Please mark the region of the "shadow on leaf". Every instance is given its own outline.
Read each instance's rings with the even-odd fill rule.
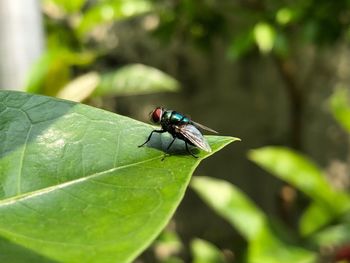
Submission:
[[[173,138],[170,134],[166,133],[161,134],[157,133],[153,133],[153,134],[149,142],[144,146],[156,149],[161,151],[165,154],[174,155],[189,155],[191,154],[187,152],[185,142],[179,139],[176,139],[168,151],[167,148],[170,144],[172,142]],[[197,155],[200,151],[199,149],[195,147],[188,144],[189,149],[193,154]],[[146,137],[145,140],[147,139]]]
[[[54,263],[59,262],[45,257],[31,250],[11,242],[3,238],[0,238],[0,262],[22,263],[28,263],[32,262],[39,263]]]

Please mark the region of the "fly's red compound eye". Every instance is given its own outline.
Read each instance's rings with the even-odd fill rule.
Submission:
[[[163,108],[157,107],[152,113],[151,117],[153,122],[155,123],[159,123],[161,119],[163,110],[161,109]]]

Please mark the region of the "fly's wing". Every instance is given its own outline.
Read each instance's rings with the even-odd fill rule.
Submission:
[[[209,132],[215,133],[217,134],[218,132],[214,130],[199,123],[195,122],[191,120],[191,121],[195,126],[204,130],[211,131]]]
[[[176,131],[180,133],[187,139],[196,146],[201,149],[207,152],[211,152],[211,149],[208,143],[203,136],[199,130],[194,126],[192,125],[188,124],[186,125],[176,126]]]

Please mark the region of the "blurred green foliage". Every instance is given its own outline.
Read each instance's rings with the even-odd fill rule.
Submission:
[[[146,257],[143,257],[144,262],[176,263],[183,263],[188,261],[183,259],[183,253],[185,250],[185,246],[183,242],[179,236],[176,232],[174,228],[174,224],[170,223],[168,227],[160,234],[152,245],[151,250],[153,251],[154,257],[150,259],[145,260]],[[199,238],[195,238],[190,241],[191,263],[227,263],[231,261],[225,257],[223,252],[217,247],[213,244],[205,240]]]
[[[101,1],[97,3],[94,7],[85,12],[79,24],[76,28],[77,36],[83,37],[90,32],[96,27],[101,25],[123,19],[132,17],[152,10],[152,6],[149,0],[124,0],[114,1],[108,0],[110,1]]]
[[[273,228],[273,222],[243,193],[237,188],[228,182],[208,177],[195,177],[192,181],[191,187],[201,196],[203,200],[221,216],[227,220],[248,241],[247,255],[246,262],[263,262],[267,263],[278,262],[314,262],[315,258],[315,253],[310,250],[292,244],[291,240],[284,240],[286,235],[280,230]]]
[[[100,84],[95,91],[95,95],[115,94],[122,95],[132,95],[145,94],[153,92],[158,92],[167,91],[172,92],[177,91],[179,87],[179,83],[171,77],[163,72],[157,69],[147,66],[140,64],[130,64],[120,68],[114,72],[107,73],[102,76],[102,79]]]
[[[218,38],[223,39],[225,43],[229,43],[227,47],[229,55],[235,59],[257,49],[264,53],[272,52],[279,56],[286,56],[295,43],[311,42],[318,45],[336,42],[341,37],[350,38],[350,15],[349,10],[350,2],[346,0],[332,1],[323,0],[319,1],[313,0],[283,1],[272,0],[254,1],[197,1],[185,0],[183,1],[154,1],[155,3],[164,2],[160,13],[161,23],[156,32],[165,40],[173,38],[179,38],[202,48],[208,48],[213,43],[213,39]]]
[[[191,243],[191,250],[193,257],[193,263],[224,263],[226,262],[224,257],[221,251],[212,244],[205,240],[196,238]]]
[[[292,233],[283,223],[269,217],[255,205],[249,199],[245,194],[228,182],[208,177],[197,177],[192,180],[192,188],[201,196],[203,200],[219,214],[232,224],[248,242],[247,262],[315,262],[316,258],[323,257],[318,253],[324,248],[330,248],[334,252],[336,248],[350,242],[350,195],[344,191],[334,190],[326,180],[323,172],[304,156],[290,149],[277,147],[267,147],[250,152],[250,159],[260,166],[269,171],[275,176],[294,186],[295,188],[309,196],[310,200],[309,207],[301,214],[299,222],[299,229]]]
[[[290,229],[281,219],[269,217],[260,209],[242,192],[229,182],[208,177],[197,177],[193,178],[191,186],[208,205],[224,218],[248,241],[247,255],[246,262],[262,262],[266,263],[279,262],[316,262],[333,262],[333,260],[349,260],[348,254],[350,239],[350,193],[344,189],[336,189],[326,177],[325,172],[304,155],[293,150],[283,147],[275,147],[271,146],[249,151],[249,159],[278,178],[282,180],[304,194],[309,198],[309,206],[300,213],[297,228]],[[340,88],[330,97],[330,108],[335,118],[349,133],[350,107],[348,93],[345,88]]]
[[[286,148],[267,147],[250,152],[250,159],[260,166],[269,171],[275,176],[283,180],[308,196],[312,201],[309,207],[301,217],[299,224],[300,234],[306,236],[323,227],[334,220],[340,217],[346,213],[350,212],[350,195],[344,192],[334,189],[327,180],[323,172],[309,160],[300,154]]]
[[[319,1],[312,0],[284,1],[271,0],[257,1],[214,1],[168,0],[164,1],[152,0],[42,0],[42,8],[45,15],[45,23],[47,35],[47,51],[34,68],[28,80],[27,91],[51,95],[56,95],[62,87],[78,76],[89,71],[97,72],[102,75],[106,72],[115,72],[120,66],[124,66],[129,62],[125,61],[113,64],[109,62],[117,42],[108,34],[115,24],[121,21],[132,20],[151,14],[154,19],[154,23],[149,30],[153,36],[166,42],[179,41],[184,44],[189,44],[206,51],[220,38],[226,46],[228,56],[237,59],[249,53],[258,51],[263,54],[271,53],[281,58],[287,57],[293,53],[292,49],[299,44],[310,42],[319,45],[335,42],[340,38],[350,39],[350,2],[346,0],[332,1],[323,0]],[[113,88],[107,92],[119,95],[119,91],[123,90],[124,95],[128,87]],[[166,86],[165,91],[173,90]]]
[[[336,91],[330,98],[331,110],[332,112],[334,117],[347,132],[350,133],[350,95],[347,87],[343,86],[337,88]]]
[[[178,91],[179,83],[173,78],[167,74],[149,66],[141,65],[131,65],[121,68],[119,63],[112,64],[108,62],[110,54],[118,41],[108,39],[108,32],[116,22],[135,19],[153,10],[153,4],[147,0],[122,0],[114,1],[110,0],[98,1],[75,0],[71,1],[61,0],[42,0],[42,6],[45,16],[45,23],[47,35],[47,50],[34,66],[28,80],[26,88],[28,92],[37,93],[53,96],[58,96],[67,85],[76,91],[65,92],[64,98],[81,101],[90,96],[117,95],[133,95],[158,92]],[[96,92],[86,92],[85,89],[90,90],[91,86],[85,86],[86,82],[74,82],[74,85],[69,83],[85,73],[98,74],[99,83],[93,86]],[[73,93],[77,94],[81,92],[86,96],[76,96],[68,97]],[[106,42],[111,42],[113,48],[108,48]],[[128,65],[125,62],[122,66]]]

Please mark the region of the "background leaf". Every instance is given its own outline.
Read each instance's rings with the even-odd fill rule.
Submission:
[[[334,246],[338,246],[349,243],[350,241],[350,226],[349,222],[346,223],[328,227],[325,229],[314,235],[311,240],[320,247],[327,246],[331,244]]]
[[[226,262],[223,255],[219,249],[212,244],[207,241],[202,239],[197,238],[193,240],[192,239],[191,244],[190,243],[193,259],[192,263],[224,263]]]
[[[159,70],[155,68],[148,66],[140,64],[132,64],[123,67],[113,72],[102,75],[101,83],[96,90],[95,95],[131,95],[146,94],[156,92],[173,92],[179,90],[179,83],[175,79]]]
[[[293,263],[298,262],[303,263],[310,262],[314,262],[315,258],[315,254],[311,251],[290,244],[285,241],[280,239],[278,233],[275,233],[263,212],[252,203],[247,196],[234,186],[228,182],[208,177],[201,177],[195,176],[191,182],[191,187],[202,197],[204,201],[241,233],[249,242],[249,246],[247,258],[247,262],[252,262],[261,263],[259,262],[269,263],[288,262]]]
[[[320,205],[316,202],[312,202],[303,213],[300,218],[299,223],[299,230],[302,236],[307,236],[311,234],[317,230],[322,228],[324,226],[332,221],[336,215],[331,211],[331,212],[325,207],[321,205]]]
[[[63,11],[67,13],[72,13],[80,11],[80,10],[85,3],[87,1],[85,0],[47,0],[42,0],[42,4],[45,6],[46,5],[54,5],[58,7]]]
[[[57,97],[60,98],[69,100],[77,102],[81,102],[88,98],[94,91],[96,89],[100,82],[100,75],[96,72],[90,72],[76,78],[70,82],[58,92]]]
[[[237,188],[233,185],[225,181],[207,177],[197,177],[192,178],[191,186],[201,197],[202,199],[220,215],[229,221],[240,233],[243,236],[248,240],[254,239],[256,235],[261,229],[264,224],[265,217],[261,210],[260,210]]]
[[[198,160],[185,153],[183,142],[177,142],[171,155],[162,162],[163,150],[170,141],[170,136],[154,136],[147,147],[138,148],[153,128],[149,125],[118,115],[84,105],[42,96],[30,95],[25,93],[1,91],[0,96],[0,214],[0,235],[6,242],[0,242],[0,254],[6,254],[12,242],[20,258],[23,251],[28,251],[49,261],[72,262],[130,262],[150,243],[165,225],[173,213],[183,196],[193,170],[207,154],[200,151]],[[231,142],[235,138],[210,136],[208,140],[214,152]]]
[[[257,164],[270,172],[277,177],[289,183],[310,197],[315,202],[306,211],[302,218],[300,225],[300,230],[303,235],[309,234],[329,222],[333,219],[349,210],[350,200],[349,196],[344,192],[333,189],[326,179],[324,175],[319,168],[304,156],[290,149],[282,147],[266,147],[256,150],[250,151],[249,157]]]
[[[58,91],[70,81],[71,75],[71,71],[70,67],[74,65],[85,66],[90,63],[95,59],[95,55],[90,52],[76,52],[62,48],[54,48],[44,53],[38,60],[33,67],[29,76],[26,87],[26,91],[33,93],[39,93],[52,96],[56,95]]]
[[[254,47],[255,41],[254,37],[253,30],[249,29],[247,29],[235,37],[232,41],[229,47],[228,52],[228,56],[232,59],[237,59],[251,51]]]
[[[115,21],[138,15],[152,10],[152,5],[151,1],[145,0],[126,0],[112,1],[108,0],[100,3],[96,5],[89,9],[84,15],[80,23],[77,28],[78,34],[82,36],[95,28],[95,27],[106,23]]]
[[[270,172],[277,177],[287,182],[296,187],[301,191],[320,204],[328,207],[330,211],[337,211],[339,212],[348,209],[349,203],[349,197],[344,192],[333,190],[321,171],[315,164],[302,155],[290,149],[283,147],[265,147],[257,150],[250,151],[249,158],[262,167]]]
[[[348,133],[350,133],[350,102],[348,89],[345,87],[338,87],[338,88],[331,97],[330,100],[330,105],[331,111],[336,120],[337,120]]]

